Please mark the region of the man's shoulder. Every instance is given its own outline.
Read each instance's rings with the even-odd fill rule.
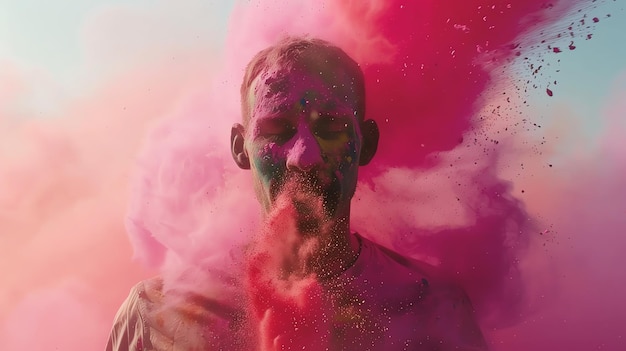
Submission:
[[[132,288],[128,297],[118,312],[109,343],[113,345],[137,345],[141,343],[146,350],[170,350],[172,345],[186,349],[198,349],[226,341],[219,339],[228,334],[229,329],[237,327],[242,318],[240,310],[234,306],[222,296],[209,296],[175,286],[168,285],[162,277],[158,276],[140,282]],[[107,350],[127,350],[119,347]],[[129,336],[133,339],[126,340]]]
[[[351,287],[362,299],[367,310],[376,311],[387,318],[389,329],[394,331],[396,339],[402,339],[427,342],[429,339],[444,342],[450,347],[441,349],[478,350],[485,349],[482,334],[476,320],[471,302],[463,289],[441,269],[429,263],[405,256],[395,251],[364,239],[363,244],[364,257],[357,268],[362,270]]]
[[[225,296],[192,289],[182,284],[178,286],[174,283],[166,285],[163,278],[159,276],[138,283],[133,289],[138,298],[137,307],[144,321],[154,328],[163,329],[177,328],[179,324],[197,324],[201,321],[205,323],[214,322],[218,320],[231,320],[238,312],[237,306]],[[177,326],[168,326],[169,322],[174,322]]]
[[[393,250],[370,241],[365,245],[371,245],[370,259],[375,262],[362,262],[366,265],[370,266],[369,270],[378,272],[379,281],[374,281],[378,284],[387,286],[386,293],[402,296],[409,294],[434,308],[438,306],[447,306],[453,309],[463,309],[473,311],[471,302],[466,292],[456,280],[439,267],[418,259],[405,256]]]
[[[164,298],[163,285],[164,287],[163,277],[157,276],[139,282],[131,289],[130,298],[134,295],[137,300],[136,307],[141,313],[145,313],[150,310],[155,308],[156,306],[160,306],[163,302]]]
[[[370,254],[364,259],[374,261],[372,262],[364,262],[364,265],[373,266],[373,269],[380,270],[382,275],[389,277],[399,276],[409,280],[418,282],[431,290],[452,293],[461,290],[454,282],[455,281],[440,268],[425,261],[403,255],[398,252],[369,240],[364,239],[363,245],[369,248]]]
[[[164,296],[163,293],[163,280],[161,277],[157,276],[139,282],[131,288],[129,294],[120,307],[117,314],[116,319],[138,319],[142,322],[145,322],[145,318],[148,312],[159,308],[163,303]]]
[[[159,277],[142,281],[131,288],[128,296],[119,308],[114,320],[113,325],[106,348],[107,351],[123,351],[130,350],[134,348],[141,349],[150,349],[150,338],[149,327],[145,321],[146,311],[161,297],[162,281]]]

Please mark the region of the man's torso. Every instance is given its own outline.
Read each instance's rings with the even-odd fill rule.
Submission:
[[[337,278],[322,283],[322,290],[329,304],[329,322],[322,324],[330,330],[308,330],[309,335],[329,335],[330,340],[323,344],[335,350],[485,350],[481,332],[475,321],[471,305],[463,292],[439,277],[433,267],[401,256],[362,238],[362,251],[354,265]],[[107,350],[186,351],[205,350],[256,350],[259,333],[258,323],[246,306],[243,283],[216,290],[215,296],[206,296],[199,294],[164,291],[162,278],[153,278],[137,285],[118,313]],[[222,277],[217,284],[236,281]],[[314,343],[310,349],[317,350]]]

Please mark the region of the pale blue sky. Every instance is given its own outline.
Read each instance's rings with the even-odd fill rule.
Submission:
[[[624,10],[626,1],[620,0],[609,2],[601,7],[592,11],[590,17],[596,16],[601,19],[593,32],[593,38],[589,40],[577,40],[576,49],[560,56],[554,54],[552,58],[562,58],[558,65],[561,70],[555,77],[558,81],[558,87],[555,95],[567,98],[576,110],[587,113],[598,110],[612,86],[615,78],[621,73],[626,73],[626,48],[624,44],[624,33],[626,33],[626,11]],[[606,14],[611,14],[611,18],[606,18]]]

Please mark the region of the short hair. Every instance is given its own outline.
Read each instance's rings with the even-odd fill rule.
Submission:
[[[326,41],[317,38],[299,37],[286,37],[277,43],[257,53],[247,65],[240,91],[241,99],[241,110],[244,126],[248,123],[251,113],[248,98],[250,90],[254,81],[262,72],[270,70],[274,68],[289,68],[299,61],[302,54],[309,49],[315,49],[333,55],[345,65],[348,72],[354,76],[356,85],[358,99],[357,104],[358,111],[357,115],[362,121],[365,111],[365,86],[363,73],[359,65],[344,51],[340,48]]]

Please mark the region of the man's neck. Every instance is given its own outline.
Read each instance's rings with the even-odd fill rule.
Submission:
[[[320,280],[326,280],[338,276],[353,265],[357,259],[360,253],[361,245],[360,240],[350,232],[349,222],[348,217],[343,217],[333,223],[329,237],[328,235],[329,240],[322,241],[319,249],[310,262],[311,273],[315,273]]]
[[[320,280],[327,280],[340,275],[354,264],[360,253],[360,240],[350,232],[349,210],[342,211],[333,216],[328,216],[317,211],[306,211],[302,209],[294,211],[288,207],[281,208],[279,207],[265,218],[266,231],[267,235],[262,239],[263,243],[261,250],[272,250],[276,251],[271,256],[277,260],[277,268],[285,278],[294,275],[304,277],[313,274]],[[294,216],[295,224],[293,233],[285,226],[285,216]]]

